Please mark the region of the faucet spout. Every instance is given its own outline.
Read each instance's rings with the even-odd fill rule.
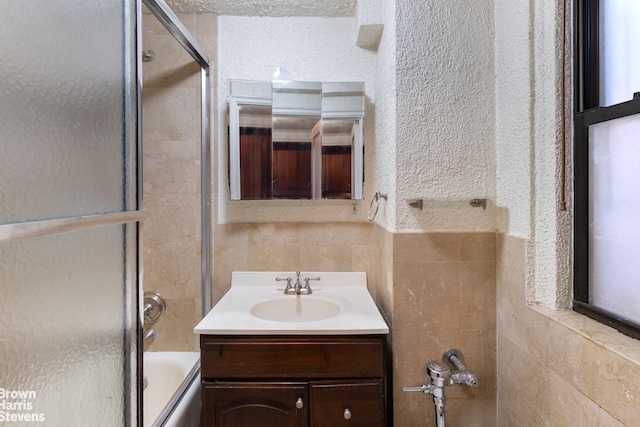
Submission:
[[[302,287],[302,285],[300,281],[300,271],[297,271],[296,274],[296,281],[294,287],[295,291],[299,294]]]
[[[148,343],[146,342],[150,343],[153,342],[156,338],[157,335],[155,330],[153,329],[148,329],[144,331],[143,336],[143,342]]]

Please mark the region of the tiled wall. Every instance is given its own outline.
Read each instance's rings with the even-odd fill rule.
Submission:
[[[418,233],[414,234],[394,234],[393,239],[393,359],[394,427],[436,426],[432,397],[421,393],[402,392],[402,386],[417,386],[427,382],[426,363],[432,360],[441,361],[443,352],[450,348],[460,349],[464,355],[466,366],[478,375],[479,387],[453,386],[446,388],[446,411],[447,426],[456,427],[495,426],[495,398],[496,392],[495,353],[495,233]]]
[[[368,285],[371,293],[375,296],[377,286],[376,264],[376,237],[373,225],[364,223],[245,223],[241,224],[218,224],[214,228],[213,270],[213,298],[215,303],[229,289],[232,270],[262,271],[367,271]]]
[[[147,214],[143,232],[144,246],[144,290],[159,292],[166,301],[167,309],[160,321],[152,326],[157,332],[156,341],[144,347],[153,351],[170,350],[198,350],[199,344],[192,330],[201,316],[200,217],[200,68],[152,14],[144,13],[143,18],[143,50],[152,50],[155,54],[154,60],[143,63],[143,208]],[[181,15],[180,19],[191,33],[197,36],[204,48],[214,52],[215,25],[204,21],[208,18],[191,15]]]
[[[592,427],[640,426],[640,343],[588,318],[570,311],[556,311],[525,306],[525,240],[499,234],[497,241],[497,319],[498,425],[502,427],[539,426],[564,427],[569,426]]]

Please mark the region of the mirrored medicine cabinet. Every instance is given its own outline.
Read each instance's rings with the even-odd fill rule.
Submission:
[[[230,80],[229,85],[229,173],[231,200],[306,199],[362,199],[364,174],[364,82],[277,82]]]

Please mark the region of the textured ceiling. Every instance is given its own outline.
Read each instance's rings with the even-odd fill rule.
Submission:
[[[273,17],[294,16],[339,17],[354,17],[356,0],[167,0],[167,3],[175,13],[211,13],[219,15],[254,16],[269,16]]]

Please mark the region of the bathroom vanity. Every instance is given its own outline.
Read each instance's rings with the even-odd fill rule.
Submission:
[[[368,426],[385,426],[386,400],[386,336],[245,336],[202,335],[201,339],[202,393],[204,426],[253,426],[260,419],[260,426]]]
[[[320,277],[310,295],[284,295],[285,285],[274,279],[290,277],[293,273],[254,273],[236,272],[229,291],[194,330],[201,335],[202,426],[237,427],[260,425],[265,427],[338,426],[382,427],[387,425],[387,340],[388,328],[366,288],[366,275],[362,273],[302,273],[300,279]]]

